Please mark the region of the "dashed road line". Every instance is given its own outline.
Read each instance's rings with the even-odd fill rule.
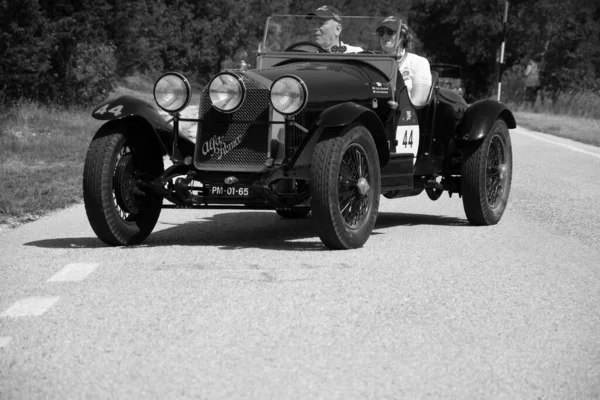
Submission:
[[[61,297],[28,297],[30,298],[25,298],[18,301],[0,315],[0,317],[14,317],[35,316],[39,316],[43,314],[57,302]]]
[[[559,146],[578,152],[598,158],[600,158],[600,153],[597,153],[585,150],[575,146],[548,139],[544,137],[537,133],[533,133],[532,131],[528,131],[521,129],[518,133],[534,138],[538,140],[542,141]]]
[[[53,276],[46,281],[48,282],[67,282],[82,281],[98,267],[99,263],[73,263],[67,265],[61,270]]]
[[[11,341],[13,339],[10,337],[0,337],[0,349],[7,346]]]

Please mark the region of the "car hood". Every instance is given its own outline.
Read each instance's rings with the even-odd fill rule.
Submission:
[[[293,75],[303,80],[307,87],[309,103],[314,103],[348,101],[366,101],[374,97],[391,97],[391,88],[383,74],[368,65],[360,63],[312,62],[299,62],[260,70],[245,71],[247,75],[261,81],[268,87],[281,76],[288,75]]]

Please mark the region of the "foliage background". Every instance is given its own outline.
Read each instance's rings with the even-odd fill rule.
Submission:
[[[110,0],[0,0],[0,102],[5,103],[25,99],[62,104],[90,104],[107,96],[118,77],[140,74],[154,77],[167,70],[181,71],[201,85],[212,75],[230,64],[237,49],[244,49],[250,54],[257,48],[267,16],[271,14],[303,14],[322,5],[323,1],[259,0],[134,0],[123,2]],[[542,84],[549,97],[556,98],[562,93],[587,91],[598,94],[600,90],[600,3],[596,0],[516,0],[510,2],[504,71],[510,71],[511,76],[521,72],[528,58],[536,54],[542,55]],[[502,20],[505,0],[407,0],[397,1],[337,0],[329,2],[347,15],[380,15],[400,14],[408,21],[416,39],[417,52],[427,56],[431,62],[448,62],[462,65],[469,100],[490,96],[494,89],[498,71],[498,52],[504,35]]]

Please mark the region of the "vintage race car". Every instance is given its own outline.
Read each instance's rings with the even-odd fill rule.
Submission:
[[[443,63],[430,63],[431,70],[437,72],[438,78],[438,84],[441,88],[445,88],[450,89],[462,96],[466,95],[465,94],[464,88],[462,80],[462,68],[458,65]]]
[[[93,230],[102,241],[112,245],[134,245],[149,237],[163,208],[217,208],[272,209],[284,218],[303,218],[312,212],[315,231],[328,249],[350,249],[364,246],[375,226],[381,194],[389,199],[416,196],[424,191],[434,201],[445,192],[461,195],[467,219],[474,225],[494,225],[501,219],[508,201],[512,174],[512,152],[509,128],[516,128],[515,117],[504,104],[487,98],[469,105],[453,91],[439,87],[435,71],[427,104],[414,106],[398,69],[399,56],[382,54],[376,30],[382,18],[344,17],[343,41],[362,48],[361,52],[345,53],[342,45],[331,52],[312,42],[311,28],[305,16],[272,16],[267,19],[264,36],[258,50],[255,68],[250,69],[243,58],[235,69],[225,70],[213,77],[201,93],[196,119],[181,117],[192,97],[191,87],[184,75],[174,72],[164,74],[155,82],[154,97],[158,106],[169,114],[165,119],[153,105],[128,95],[107,101],[92,110],[93,118],[107,121],[96,133],[89,146],[84,167],[83,190],[86,213]],[[180,133],[181,123],[197,123],[195,139]]]

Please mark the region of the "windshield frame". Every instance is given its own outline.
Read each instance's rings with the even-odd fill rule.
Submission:
[[[262,40],[259,44],[257,55],[259,57],[266,54],[279,55],[287,54],[291,57],[299,53],[293,51],[271,50],[268,42],[270,29],[273,25],[272,22],[278,19],[307,20],[311,20],[305,15],[275,14],[268,17],[265,23],[265,27]],[[320,58],[329,58],[333,55],[359,55],[363,57],[379,57],[387,55],[396,58],[400,57],[400,46],[401,40],[397,37],[395,45],[394,54],[389,54],[384,52],[379,44],[378,49],[362,49],[366,52],[352,53],[334,53],[330,52],[324,53],[309,53],[313,56]],[[347,16],[343,16],[341,21],[353,21],[359,23],[363,21],[370,23],[374,26],[381,24],[386,17]],[[398,17],[398,23],[396,31],[398,36],[401,33],[402,19]],[[294,41],[286,44],[283,48],[287,48],[298,41]],[[371,32],[376,36],[375,29]],[[343,43],[350,45],[356,45],[352,43]],[[376,37],[378,44],[380,39]],[[378,53],[370,53],[375,50]],[[309,23],[307,22],[307,33]],[[343,29],[341,35],[343,38]]]

